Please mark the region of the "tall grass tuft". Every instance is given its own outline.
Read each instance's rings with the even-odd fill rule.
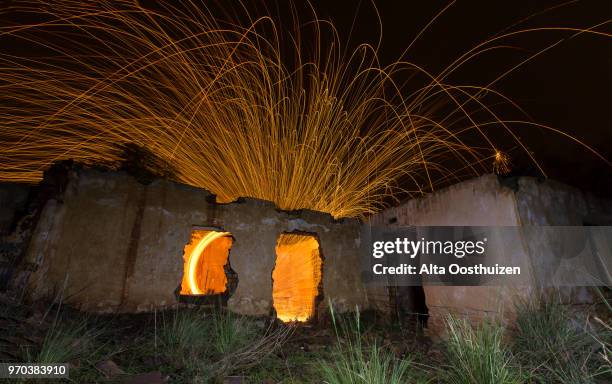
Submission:
[[[291,334],[291,329],[286,327],[264,330],[257,326],[253,320],[224,310],[212,313],[201,310],[195,310],[177,309],[170,318],[162,322],[159,332],[160,345],[163,349],[161,353],[181,367],[175,374],[182,377],[186,380],[197,376],[199,382],[205,382],[212,381],[230,374],[242,372],[254,366],[281,346]]]
[[[447,365],[441,375],[444,382],[451,384],[516,384],[524,382],[523,374],[513,363],[513,358],[510,351],[504,347],[503,336],[503,329],[500,325],[490,322],[485,322],[473,328],[467,320],[450,317],[447,320],[448,339],[446,343],[446,351]]]
[[[159,337],[161,344],[166,350],[178,353],[182,355],[189,354],[200,353],[207,350],[210,343],[210,336],[208,330],[208,325],[209,319],[203,311],[187,311],[177,310],[172,314],[170,319],[162,319],[161,326],[159,332]]]
[[[103,345],[99,340],[104,331],[101,327],[90,326],[86,318],[82,318],[71,322],[62,324],[58,323],[54,323],[47,332],[39,349],[34,351],[30,348],[23,349],[24,361],[47,364],[52,363],[67,363],[79,359],[90,360]]]
[[[257,337],[259,333],[253,322],[241,316],[233,314],[229,311],[215,313],[212,317],[211,330],[212,337],[211,341],[216,353],[220,355],[226,355],[234,352],[252,343]]]
[[[216,377],[237,373],[242,373],[258,365],[284,344],[293,334],[294,328],[286,325],[275,326],[272,322],[266,330],[259,329],[253,321],[241,316],[227,312],[225,313],[217,313],[214,317],[212,335],[212,340],[216,353],[212,372]]]
[[[364,345],[361,327],[359,311],[356,311],[354,320],[345,320],[337,317],[331,305],[330,306],[331,316],[337,340],[335,347],[330,358],[319,362],[322,381],[328,384],[393,384],[418,382],[417,370],[411,360],[398,359],[389,351],[382,348],[375,342],[371,346]]]
[[[523,365],[531,369],[535,380],[545,383],[578,384],[597,383],[597,380],[612,373],[609,361],[606,361],[605,354],[610,342],[611,331],[606,327],[601,327],[591,321],[588,316],[582,320],[572,316],[568,309],[554,296],[542,296],[535,300],[522,302],[517,308],[516,331],[514,337],[514,348]]]

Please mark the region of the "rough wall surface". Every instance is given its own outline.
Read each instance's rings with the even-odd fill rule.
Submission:
[[[38,264],[40,268],[29,278],[34,288],[31,292],[34,295],[60,295],[68,301],[83,303],[84,309],[91,310],[118,307],[121,303],[130,233],[136,218],[136,205],[143,192],[144,187],[125,174],[104,174],[105,177],[81,177],[71,180],[61,202],[52,199],[44,208],[29,248],[27,258],[31,262]]]
[[[491,226],[500,225],[513,226],[518,225],[518,214],[514,200],[514,194],[511,189],[501,186],[496,176],[489,174],[454,185],[417,199],[410,200],[396,207],[389,208],[373,216],[370,220],[371,225],[385,225],[393,221],[398,225],[415,226]]]
[[[480,177],[457,184],[418,199],[410,200],[400,206],[388,209],[372,217],[371,221],[372,225],[433,226],[518,226],[519,220],[513,190],[501,186],[496,175],[485,175]],[[503,312],[507,304],[507,298],[512,296],[501,287],[449,286],[424,286],[426,301],[430,317],[427,325],[436,333],[442,329],[444,320],[448,312],[477,319],[490,314]]]
[[[372,217],[370,221],[371,225],[439,226],[522,226],[527,225],[550,226],[596,224],[612,225],[612,202],[599,199],[568,186],[552,181],[542,181],[529,177],[521,177],[503,186],[496,175],[485,175],[452,186],[419,199],[413,199],[397,207],[387,209]],[[530,294],[530,289],[523,287],[456,287],[423,286],[430,315],[429,323],[435,334],[442,329],[444,317],[449,313],[459,314],[476,319],[492,315],[502,315],[503,319],[510,320],[514,317],[513,307],[518,297],[524,297]],[[538,257],[543,254],[543,243],[524,238],[521,244],[508,244],[518,252],[524,253],[532,257]],[[569,294],[588,300],[588,290],[583,289]],[[381,293],[377,291],[376,298],[382,297]],[[534,277],[526,276],[531,281]]]
[[[612,225],[612,201],[597,197],[567,185],[550,180],[541,180],[531,177],[523,177],[518,180],[518,189],[515,194],[520,221],[522,226],[572,226],[595,225]],[[530,231],[524,235],[524,243],[531,260],[535,260],[549,270],[556,270],[560,280],[569,281],[575,273],[574,266],[565,260],[555,257],[553,244],[566,250],[577,247],[576,241],[568,241],[563,235],[563,229],[559,229],[555,235]],[[588,287],[567,287],[560,290],[568,303],[591,303],[597,298],[598,294]],[[600,259],[603,267],[609,270],[610,260]],[[593,234],[590,240],[596,242],[605,242],[603,238],[598,238]],[[533,282],[534,286],[538,284],[537,275]],[[588,240],[584,246],[589,249]]]
[[[612,225],[612,201],[600,198],[567,185],[550,180],[543,181],[532,177],[523,177],[518,180],[518,189],[516,193],[517,206],[521,223],[523,225],[556,226],[608,225]]]
[[[253,315],[269,315],[272,311],[272,273],[275,262],[275,244],[280,233],[297,231],[313,234],[318,238],[323,259],[322,306],[330,299],[341,312],[359,307],[389,308],[386,289],[363,287],[360,274],[359,245],[360,222],[356,220],[337,221],[327,214],[307,210],[290,212],[279,210],[270,202],[247,198],[228,204],[215,204],[213,195],[203,190],[163,180],[144,185],[125,173],[79,170],[71,173],[68,185],[60,198],[49,200],[45,205],[28,248],[26,262],[39,266],[29,279],[29,293],[33,298],[57,296],[87,311],[145,311],[175,305],[183,271],[182,248],[189,242],[191,230],[197,227],[216,228],[231,232],[234,238],[229,260],[238,277],[238,286],[228,302],[229,308],[236,312]],[[561,184],[532,178],[519,178],[514,188],[502,186],[495,175],[486,175],[450,187],[419,199],[412,200],[374,215],[366,225],[395,225],[428,226],[442,225],[475,226],[562,225],[611,224],[612,204]],[[515,297],[527,293],[494,287],[442,287],[426,286],[424,290],[433,328],[450,312],[479,318],[508,311]],[[524,240],[518,251],[536,253]]]
[[[30,278],[30,294],[34,297],[60,295],[72,304],[89,311],[145,311],[175,305],[183,271],[182,249],[189,241],[192,227],[214,227],[231,232],[234,238],[229,260],[238,277],[238,287],[227,304],[231,310],[248,315],[270,315],[272,308],[272,272],[275,261],[275,245],[279,233],[297,231],[312,233],[318,237],[323,258],[323,296],[334,303],[340,311],[367,306],[365,289],[361,283],[359,268],[348,268],[358,264],[359,233],[360,223],[356,220],[335,221],[329,214],[310,211],[285,212],[278,209],[270,202],[246,198],[227,204],[216,204],[212,195],[203,190],[159,179],[148,185],[140,184],[129,175],[119,172],[101,172],[93,170],[79,170],[71,179],[61,202],[52,199],[45,207],[28,250],[28,259],[40,267]]]

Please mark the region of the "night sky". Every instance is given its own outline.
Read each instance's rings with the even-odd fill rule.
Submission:
[[[570,33],[554,32],[536,32],[503,41],[517,49],[496,51],[470,63],[451,78],[453,83],[483,84],[507,70],[520,60],[555,42],[565,39],[561,44],[526,64],[497,84],[494,88],[508,96],[526,110],[534,121],[566,132],[593,147],[609,161],[612,157],[612,70],[612,38],[584,35],[569,40]],[[433,23],[411,48],[407,58],[435,73],[443,69],[456,58],[479,43],[503,31],[542,27],[563,27],[586,28],[612,19],[612,1],[581,1],[562,5],[562,1],[518,1],[458,1]],[[533,127],[517,129],[519,136],[534,154],[549,177],[593,192],[601,196],[612,197],[612,167],[576,143],[557,134]],[[383,64],[396,60],[419,32],[450,1],[375,1],[382,23],[382,45],[379,53]],[[349,47],[364,42],[376,43],[379,35],[379,24],[372,3],[368,1],[337,0],[333,1],[317,0],[311,2],[320,18],[332,20]],[[539,175],[537,170],[515,146],[508,144],[515,174]],[[267,2],[268,10],[289,18],[286,2]],[[301,3],[296,6],[299,14],[309,15],[307,4]],[[597,29],[612,34],[612,22]],[[509,110],[505,118],[512,118],[513,111]],[[513,25],[533,15],[534,16],[518,25]],[[496,142],[508,140],[501,136]]]
[[[556,32],[536,32],[503,41],[516,49],[499,50],[471,62],[451,77],[452,84],[485,84],[531,54],[555,42],[565,39],[561,44],[523,66],[493,87],[516,102],[527,111],[535,122],[546,124],[569,134],[592,146],[607,159],[612,159],[612,71],[612,38],[584,35],[569,40],[570,33]],[[451,6],[414,44],[406,58],[436,74],[456,58],[480,42],[506,29],[515,30],[536,27],[590,27],[612,18],[612,1],[587,1],[573,2],[545,12],[546,8],[561,5],[562,1],[459,1]],[[593,192],[601,196],[612,196],[612,167],[579,145],[559,135],[533,127],[517,129],[517,133],[539,161],[549,177]],[[379,53],[383,65],[394,61],[428,22],[450,2],[446,1],[377,1],[376,5],[382,21],[382,43]],[[312,4],[320,18],[332,20],[348,48],[364,42],[376,44],[379,34],[379,23],[371,1],[327,0],[312,0]],[[515,174],[538,175],[537,171],[520,150],[504,136],[490,135],[502,150],[509,151]],[[252,16],[271,12],[290,23],[291,13],[287,2],[283,1],[249,2],[246,6]],[[218,1],[209,3],[213,12],[234,14],[239,6],[238,2]],[[308,2],[296,2],[297,13],[303,21],[311,18]],[[612,34],[612,22],[597,29]],[[14,48],[22,53],[27,47],[2,47],[10,51]],[[509,109],[504,118],[514,118],[515,111]],[[518,25],[512,25],[534,14],[532,18]],[[31,20],[9,20],[14,24]],[[143,4],[155,4],[144,0]]]

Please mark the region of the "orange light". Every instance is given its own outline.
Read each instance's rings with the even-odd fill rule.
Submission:
[[[314,315],[315,305],[315,300],[319,292],[319,285],[321,281],[321,270],[322,262],[320,254],[318,241],[313,236],[290,234],[281,234],[276,244],[276,264],[272,275],[273,281],[273,304],[278,318],[283,322],[298,321],[307,321]]]
[[[232,239],[229,232],[222,232],[203,230],[193,230],[192,235],[191,242],[184,247],[184,273],[181,288],[181,295],[188,295],[218,294],[226,291],[227,279],[225,272],[225,266],[228,261],[229,253],[232,243]]]
[[[510,164],[510,160],[508,155],[498,150],[496,150],[494,158],[493,170],[495,174],[501,175],[509,173],[511,171]]]

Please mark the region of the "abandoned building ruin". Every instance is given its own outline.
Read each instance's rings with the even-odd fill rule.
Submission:
[[[283,321],[306,321],[314,318],[331,302],[338,311],[349,311],[355,308],[391,311],[399,305],[415,311],[427,310],[433,323],[448,311],[477,317],[485,313],[498,312],[516,296],[516,292],[501,292],[508,288],[485,287],[427,286],[420,288],[421,299],[412,292],[389,294],[389,289],[371,287],[363,280],[360,265],[360,233],[364,225],[464,226],[579,225],[610,225],[612,203],[559,183],[528,177],[503,179],[491,174],[472,179],[387,209],[362,222],[356,219],[335,220],[329,214],[307,210],[283,211],[270,202],[243,197],[234,202],[219,204],[208,191],[161,179],[143,184],[125,172],[105,171],[72,166],[45,178],[39,187],[10,184],[0,184],[2,246],[1,289],[14,291],[28,300],[59,297],[80,310],[98,312],[140,312],[172,307],[180,303],[212,302],[227,306],[231,311],[252,316],[274,316]]]

